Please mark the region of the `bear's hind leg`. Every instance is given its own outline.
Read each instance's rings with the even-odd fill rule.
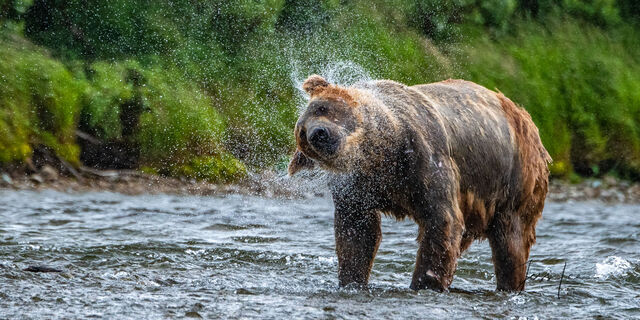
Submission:
[[[531,230],[534,226],[526,226],[522,224],[519,218],[515,214],[509,219],[495,219],[488,233],[489,242],[492,250],[492,257],[497,283],[497,290],[514,291],[519,291],[524,290],[527,262],[529,256],[529,252],[533,241],[528,241]]]

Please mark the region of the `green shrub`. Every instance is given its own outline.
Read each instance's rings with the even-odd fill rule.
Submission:
[[[37,43],[54,49],[58,54],[85,59],[89,58],[108,59],[155,54],[172,54],[177,51],[186,50],[204,45],[219,45],[233,53],[238,46],[266,27],[273,26],[278,13],[279,1],[223,0],[194,2],[189,0],[157,1],[151,3],[140,0],[131,1],[127,0],[101,1],[96,0],[84,1],[36,0],[25,14],[26,27],[25,34]]]
[[[501,33],[505,32],[511,26],[518,8],[527,10],[533,7],[537,9],[537,5],[529,4],[522,0],[490,0],[486,1],[470,0],[456,0],[452,1],[438,0],[412,0],[407,14],[410,25],[416,28],[431,38],[438,41],[443,40],[457,40],[461,37],[462,30],[467,31],[462,26],[466,24],[471,25],[480,25],[489,27]]]
[[[637,25],[639,21],[638,18],[640,18],[640,2],[636,0],[618,0],[617,3],[621,16],[628,18],[629,21]]]
[[[450,40],[459,30],[458,24],[464,21],[465,12],[469,5],[473,0],[469,1],[461,0],[452,1],[432,0],[413,0],[409,8],[408,19],[410,24],[428,36],[436,40]]]
[[[330,12],[329,14],[331,4],[327,1],[309,0],[285,0],[284,3],[283,8],[280,13],[276,24],[279,28],[285,31],[297,33],[307,33],[316,30],[329,21],[330,17]]]
[[[33,2],[30,0],[0,0],[0,23],[6,20],[13,20],[15,21],[20,19],[27,9]]]
[[[0,0],[0,18],[7,27],[0,51],[3,60],[0,66],[0,162],[21,161],[28,157],[34,144],[47,144],[68,160],[78,159],[73,131],[77,127],[104,141],[124,141],[140,148],[141,164],[146,171],[220,181],[242,176],[244,165],[258,169],[277,164],[294,146],[292,133],[299,110],[306,103],[297,86],[310,73],[321,73],[342,84],[373,78],[389,78],[413,85],[460,76],[500,90],[528,109],[540,129],[540,135],[555,161],[551,169],[554,175],[571,176],[574,169],[581,174],[602,174],[611,171],[630,176],[640,173],[640,89],[640,45],[637,28],[638,6],[630,0],[464,0],[310,1],[268,0],[196,1],[184,0],[140,1],[95,1],[30,0]],[[22,26],[27,37],[51,51],[59,60],[21,39]]]
[[[87,73],[90,85],[85,91],[80,126],[94,136],[102,140],[120,139],[122,136],[122,125],[120,120],[121,106],[122,105],[134,98],[134,88],[132,82],[127,80],[127,72],[136,65],[132,62],[118,63],[97,62],[91,65],[87,68]]]
[[[621,19],[619,14],[619,10],[616,4],[616,0],[562,0],[562,6],[568,13],[574,16],[596,24],[602,26],[608,26],[615,25],[621,22]]]
[[[176,70],[156,68],[139,70],[146,80],[146,85],[140,90],[144,104],[149,107],[149,111],[142,114],[138,136],[142,154],[143,162],[159,165],[167,165],[172,162],[185,163],[191,156],[223,154],[224,150],[222,140],[226,125],[225,121],[213,107],[212,99],[197,88],[182,79]]]
[[[493,27],[501,31],[506,31],[512,21],[512,17],[516,11],[517,7],[517,0],[486,0],[484,1],[478,1],[479,8],[485,25]]]
[[[81,94],[87,84],[77,79],[59,62],[48,56],[47,52],[24,41],[12,40],[2,35],[0,39],[0,54],[2,61],[0,68],[0,163],[23,161],[30,156],[33,146],[42,144],[52,148],[62,159],[74,164],[78,164],[79,149],[75,143],[75,131],[80,108]]]

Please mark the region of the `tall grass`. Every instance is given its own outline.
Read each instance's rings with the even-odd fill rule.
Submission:
[[[497,41],[484,37],[475,40],[465,49],[465,76],[490,88],[497,88],[525,107],[532,115],[539,128],[543,142],[555,161],[552,168],[554,173],[564,175],[574,169],[583,174],[595,174],[612,171],[625,175],[640,173],[640,89],[640,56],[634,48],[626,45],[619,37],[639,38],[638,32],[631,30],[608,31],[574,20],[549,19],[544,25],[531,21],[524,21],[518,25],[514,35],[502,38]]]

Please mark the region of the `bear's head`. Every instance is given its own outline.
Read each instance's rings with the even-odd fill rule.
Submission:
[[[301,169],[312,168],[317,164],[324,169],[335,172],[341,172],[348,171],[353,161],[356,151],[357,143],[360,139],[362,118],[359,108],[359,104],[356,100],[357,93],[356,89],[344,88],[329,83],[319,75],[311,75],[303,84],[303,88],[310,96],[310,100],[306,110],[300,117],[295,128],[295,135],[297,148],[289,165],[288,170],[291,176]]]

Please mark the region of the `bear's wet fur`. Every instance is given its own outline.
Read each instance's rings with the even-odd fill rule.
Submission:
[[[335,208],[334,222],[339,284],[343,286],[352,283],[366,286],[381,238],[380,215],[385,214],[401,219],[409,217],[419,225],[418,250],[411,288],[417,290],[425,288],[446,291],[452,282],[458,257],[476,239],[488,239],[492,250],[498,290],[524,290],[526,265],[531,247],[535,241],[535,225],[541,216],[548,187],[548,164],[551,160],[540,140],[537,128],[528,113],[503,95],[468,81],[450,80],[424,85],[408,86],[389,80],[363,82],[346,87],[331,84],[319,75],[312,75],[302,85],[310,95],[309,105],[298,121],[295,131],[297,149],[289,166],[289,174],[316,166],[327,171]]]

